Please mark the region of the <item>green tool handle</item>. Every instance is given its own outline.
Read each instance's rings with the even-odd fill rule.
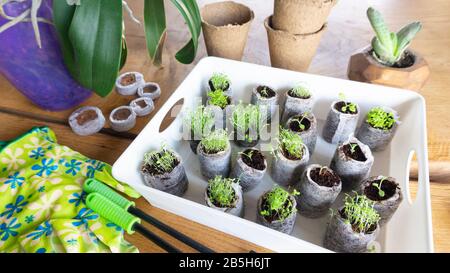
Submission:
[[[92,193],[96,192],[102,195],[116,204],[126,211],[132,206],[136,206],[134,202],[127,199],[109,187],[103,183],[95,179],[91,178],[90,178],[85,181],[85,182],[83,186],[84,191],[88,193]]]

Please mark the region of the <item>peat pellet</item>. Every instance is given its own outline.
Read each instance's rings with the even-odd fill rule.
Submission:
[[[154,104],[152,98],[142,97],[131,101],[130,106],[136,114],[138,116],[145,116],[151,113],[154,109]]]
[[[231,81],[229,81],[228,84],[228,86],[222,90],[227,96],[233,96],[233,90]],[[216,89],[214,88],[212,83],[211,80],[208,80],[207,87],[207,91],[215,91]]]
[[[369,199],[375,202],[374,208],[380,216],[379,224],[381,227],[388,223],[397,210],[403,200],[403,196],[400,188],[394,177],[389,177],[379,176],[376,176],[365,179],[361,186],[360,192],[366,196]],[[383,193],[380,196],[379,187],[381,181],[381,189]]]
[[[308,149],[306,145],[302,144],[304,148],[303,153],[303,157],[298,160],[293,160],[286,157],[283,152],[278,149],[275,151],[276,155],[272,161],[272,178],[274,182],[282,186],[290,186],[294,185],[299,182],[299,178],[307,165],[309,160],[309,154]]]
[[[279,231],[286,234],[291,234],[295,225],[295,223],[297,215],[296,211],[294,209],[292,212],[286,219],[282,220],[277,220],[271,221],[269,222],[265,217],[261,215],[262,205],[264,197],[267,193],[266,191],[259,199],[258,199],[256,215],[256,222],[271,229]],[[296,202],[295,197],[291,196],[289,197],[292,203],[294,208],[296,207]]]
[[[313,95],[308,96],[310,97],[304,98],[300,98],[293,95],[292,95],[289,90],[286,94],[286,98],[285,100],[283,113],[281,121],[284,123],[292,116],[296,115],[300,115],[303,113],[308,112],[312,112],[312,110],[314,102]]]
[[[350,223],[346,222],[341,216],[339,211],[330,219],[330,222],[326,230],[324,241],[324,247],[328,249],[336,252],[347,253],[363,253],[368,252],[368,245],[372,243],[376,238],[378,234],[379,229],[377,224],[377,228],[369,233],[365,233],[355,232],[352,227]]]
[[[142,74],[138,72],[128,72],[119,76],[116,80],[115,87],[116,85],[116,90],[119,94],[127,96],[134,95],[135,95],[139,87],[140,87],[145,84],[144,78]]]
[[[115,108],[110,114],[109,120],[111,125],[112,129],[118,132],[122,132],[127,131],[131,129],[135,126],[136,122],[136,114],[130,106],[122,106]]]
[[[227,149],[214,154],[209,154],[205,152],[201,143],[197,146],[197,154],[199,158],[200,164],[200,170],[202,175],[207,179],[211,179],[218,175],[224,177],[228,177],[231,167],[231,146],[229,143]]]
[[[364,143],[370,147],[372,151],[381,151],[385,150],[391,141],[398,127],[399,123],[399,117],[398,113],[394,110],[388,107],[380,107],[385,111],[389,113],[393,113],[395,122],[390,129],[386,130],[374,127],[367,122],[367,116],[361,125],[357,133],[357,137],[360,141]]]
[[[267,162],[263,155],[260,151],[253,149],[248,149],[238,156],[235,164],[233,168],[230,176],[233,178],[239,179],[239,183],[241,186],[243,191],[246,192],[251,190],[255,188],[262,180],[266,172],[267,168]],[[249,155],[249,151],[253,151],[251,157]]]
[[[343,101],[335,101],[331,104],[331,108],[328,114],[323,130],[323,137],[327,142],[335,144],[345,141],[349,136],[350,134],[354,134],[357,124],[359,116],[360,109],[358,105],[356,105],[356,113],[344,113],[338,110],[342,105]]]
[[[296,115],[289,118],[286,123],[285,127],[296,133],[301,136],[303,142],[308,148],[309,153],[311,157],[314,152],[317,140],[318,135],[317,124],[317,120],[312,112],[305,112],[301,115]],[[304,125],[304,129],[301,128],[300,124]],[[304,115],[304,117],[301,116]]]
[[[69,124],[73,131],[74,132],[79,135],[84,136],[90,135],[99,132],[103,128],[105,123],[105,119],[101,110],[97,107],[86,106],[78,109],[71,114],[69,118]]]
[[[141,169],[141,173],[143,176],[144,184],[148,186],[168,193],[177,196],[182,196],[186,191],[188,187],[188,180],[183,164],[181,157],[175,152],[171,151],[171,152],[177,159],[178,164],[175,166],[171,172],[162,174],[152,174],[144,170],[144,165]]]
[[[345,191],[359,190],[361,183],[369,176],[374,160],[374,158],[369,147],[358,140],[357,138],[350,136],[348,140],[338,146],[331,161],[330,168],[338,174],[342,181],[342,190]],[[351,144],[356,146],[354,153],[351,155]]]
[[[278,93],[272,88],[268,86],[261,85],[254,88],[253,87],[251,99],[251,104],[261,106],[260,109],[261,113],[264,113],[265,118],[269,123],[275,114],[275,111],[278,110],[279,98]]]
[[[154,82],[147,82],[142,86],[140,86],[137,90],[138,95],[141,97],[147,97],[153,100],[154,100],[158,99],[161,95],[161,90],[160,85]]]
[[[316,218],[324,216],[329,210],[341,191],[341,187],[342,187],[340,178],[329,168],[317,164],[313,164],[308,166],[306,170],[304,171],[296,188],[300,193],[300,195],[296,196],[297,206],[298,212],[302,215],[309,218]]]
[[[243,192],[241,186],[237,183],[233,183],[232,186],[234,190],[235,194],[235,200],[231,207],[221,207],[217,206],[213,203],[209,197],[208,192],[208,186],[205,192],[204,197],[206,205],[209,207],[226,213],[240,217],[244,217],[244,199]]]

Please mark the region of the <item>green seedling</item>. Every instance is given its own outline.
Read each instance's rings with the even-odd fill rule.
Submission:
[[[213,105],[217,106],[223,109],[229,104],[229,97],[220,89],[216,89],[218,90],[208,92],[207,95],[210,99],[210,104]]]
[[[388,112],[384,111],[381,107],[376,107],[374,108],[373,108],[368,112],[366,122],[373,127],[387,131],[391,129],[395,122],[395,118],[393,113]]]
[[[341,111],[344,113],[348,111],[352,113],[356,113],[357,109],[357,107],[355,103],[349,102],[346,101],[346,97],[344,93],[339,93],[339,98],[344,104],[345,105],[341,107]]]
[[[151,166],[153,166],[157,171],[160,174],[168,173],[172,171],[177,160],[175,155],[170,151],[166,149],[164,145],[163,145],[159,151],[154,151],[145,153],[144,156],[144,164]]]
[[[260,211],[261,215],[266,217],[271,216],[275,219],[282,221],[286,219],[292,213],[296,211],[296,209],[293,205],[290,199],[290,196],[295,196],[301,194],[294,189],[291,195],[289,192],[278,186],[276,186],[264,196],[265,203],[265,209]]]
[[[201,105],[196,108],[188,113],[186,121],[190,125],[191,129],[191,133],[195,136],[203,137],[206,132],[207,131],[213,127],[215,121],[214,116],[214,112],[210,109],[202,105]]]
[[[227,75],[220,73],[214,73],[212,77],[211,76],[210,81],[213,86],[214,90],[225,90],[229,88],[230,81]]]
[[[358,195],[355,191],[355,195],[352,197],[347,194],[344,200],[344,206],[342,211],[346,219],[345,220],[348,224],[352,225],[353,229],[357,232],[366,233],[370,230],[372,226],[378,223],[380,217],[376,210],[373,208],[374,202],[370,200],[364,195]]]
[[[301,159],[303,156],[304,150],[302,138],[297,134],[287,129],[281,128],[280,129],[278,141],[280,149],[285,151],[286,152],[291,156],[297,159]]]
[[[312,96],[309,90],[305,87],[301,85],[298,85],[293,88],[292,88],[290,92],[297,97],[306,99]]]
[[[254,150],[248,150],[247,154],[246,152],[242,152],[238,153],[246,157],[251,161],[252,161],[252,157],[253,157]]]
[[[373,186],[377,188],[378,190],[378,194],[380,197],[384,197],[385,196],[385,192],[383,191],[381,187],[382,187],[382,183],[388,178],[386,177],[382,177],[382,178],[379,183],[373,182],[372,185]]]
[[[356,143],[350,143],[348,144],[350,147],[350,153],[353,154],[355,153],[356,149],[358,146],[358,144]]]
[[[268,95],[268,92],[267,87],[264,86],[259,92],[265,97],[269,96]]]
[[[306,125],[302,124],[303,120],[306,119],[309,114],[309,112],[307,112],[303,113],[300,117],[294,118],[292,120],[292,122],[294,122],[298,123],[299,128],[303,131],[304,131],[306,127],[304,126]]]
[[[201,140],[200,144],[203,148],[206,153],[210,154],[214,154],[219,152],[224,151],[228,148],[229,144],[228,136],[225,130],[221,129],[212,132]]]
[[[371,7],[369,7],[367,11],[367,15],[371,25],[376,35],[372,40],[373,55],[376,60],[385,65],[392,66],[403,58],[405,50],[408,48],[412,40],[422,27],[420,22],[414,22],[405,26],[398,33],[390,32],[380,12],[379,12]]]
[[[319,175],[321,176],[325,173],[323,172],[327,170],[327,167],[326,166],[322,166],[319,171]]]
[[[216,177],[208,181],[208,196],[213,203],[221,207],[231,207],[235,200],[236,196],[234,189],[232,186],[236,181],[234,179],[226,178],[222,178],[222,176],[216,176]]]
[[[263,120],[259,106],[250,104],[245,105],[241,102],[234,108],[232,115],[232,121],[234,128],[245,134],[245,140],[249,142],[253,141],[250,134],[251,130],[256,130],[258,136],[262,126]]]

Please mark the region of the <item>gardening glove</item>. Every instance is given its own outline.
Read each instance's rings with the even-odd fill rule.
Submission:
[[[58,144],[54,132],[47,127],[36,127],[27,133],[12,141],[6,142],[0,142],[0,252],[138,252],[136,248],[124,240],[123,231],[120,227],[108,221],[86,207],[85,202],[86,193],[81,189],[86,178],[94,178],[136,199],[140,195],[128,186],[120,183],[111,176],[111,166],[100,161],[90,159],[67,147]]]

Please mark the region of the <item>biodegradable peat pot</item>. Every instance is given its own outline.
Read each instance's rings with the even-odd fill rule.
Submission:
[[[270,228],[287,234],[291,234],[295,224],[295,222],[297,215],[296,210],[293,210],[292,212],[286,219],[282,220],[274,220],[270,221],[263,216],[261,214],[264,199],[265,195],[269,192],[266,192],[258,199],[256,217],[256,222]],[[297,206],[295,198],[292,196],[289,197],[293,205],[293,209]]]
[[[267,115],[266,120],[270,122],[275,113],[278,108],[279,102],[279,97],[276,91],[272,87],[261,85],[254,88],[253,87],[251,99],[251,104],[262,106],[260,111],[264,111]]]
[[[299,97],[292,93],[292,89],[286,93],[286,97],[284,107],[282,118],[282,122],[285,123],[289,117],[296,115],[300,115],[306,112],[312,112],[313,105],[314,101],[313,99],[313,95],[311,94],[307,97]]]
[[[151,171],[151,167],[145,164],[142,165],[141,169],[141,173],[143,176],[144,182],[147,186],[178,196],[182,196],[186,191],[188,187],[188,181],[183,164],[181,157],[177,153],[170,151],[176,158],[177,160],[176,164],[171,172],[166,173],[162,174],[156,174]]]
[[[239,184],[241,185],[243,192],[249,191],[256,187],[262,180],[266,172],[267,168],[267,162],[263,154],[259,150],[253,149],[247,149],[237,157],[237,161],[233,168],[230,176],[233,178],[239,179]]]
[[[337,147],[331,162],[330,167],[342,180],[342,190],[345,191],[359,190],[361,183],[369,176],[374,160],[372,153],[369,147],[352,136],[348,140]],[[351,145],[355,145],[356,143],[355,149],[352,154]]]
[[[409,65],[403,65],[403,67],[389,67],[378,62],[372,55],[372,47],[366,47],[351,56],[348,67],[347,75],[350,80],[365,82],[412,90],[419,91],[423,86],[429,77],[430,73],[430,69],[428,64],[422,56],[416,52],[409,49],[406,52],[406,58],[410,58]]]
[[[293,116],[287,120],[285,127],[296,133],[301,136],[303,142],[308,148],[309,153],[310,157],[311,157],[315,149],[316,144],[318,135],[317,126],[317,120],[312,112],[302,114],[305,116]],[[300,125],[304,126],[303,129]]]
[[[306,145],[302,144],[303,148],[303,157],[300,159],[292,159],[285,156],[284,151],[280,151],[281,148],[279,148],[275,151],[276,155],[272,161],[272,179],[278,184],[282,186],[290,186],[294,185],[299,182],[299,179],[305,168],[309,160],[309,153],[308,149]]]
[[[208,191],[209,187],[205,190],[205,194],[204,196],[206,205],[209,207],[226,213],[240,217],[244,217],[244,205],[243,194],[241,186],[237,183],[233,183],[232,186],[234,190],[235,194],[235,198],[233,204],[229,207],[221,207],[214,204],[214,203],[209,196]]]
[[[232,1],[225,1],[205,5],[201,10],[202,24],[202,29],[208,55],[236,60],[241,60],[247,40],[249,29],[254,17],[253,11],[246,6]]]
[[[236,146],[247,148],[256,146],[259,142],[260,138],[259,133],[254,132],[257,130],[253,130],[252,134],[248,129],[248,131],[244,133],[240,131],[244,131],[239,129],[235,127],[234,127],[234,135]]]
[[[307,70],[315,54],[322,35],[328,26],[324,24],[321,29],[316,32],[308,34],[294,34],[272,28],[271,20],[271,16],[265,20],[265,29],[266,27],[269,43],[269,47],[271,63],[272,67],[280,68],[297,71],[304,72]]]
[[[382,228],[391,218],[394,214],[400,205],[403,199],[403,195],[399,186],[394,177],[373,176],[364,180],[359,191],[363,194],[369,199],[375,202],[374,208],[380,216],[379,224]],[[381,189],[384,193],[384,196],[380,196],[378,186],[381,181]]]
[[[197,154],[199,158],[200,162],[200,169],[203,176],[207,179],[211,179],[218,175],[224,177],[228,177],[231,167],[231,146],[229,142],[226,150],[217,153],[211,154],[206,153],[200,141],[200,143],[197,148]]]
[[[324,247],[331,250],[336,252],[349,253],[363,253],[368,251],[369,244],[373,242],[376,238],[378,234],[379,229],[378,224],[374,229],[367,233],[361,232],[355,232],[352,227],[350,223],[346,222],[343,218],[339,210],[331,219],[329,224],[326,230],[324,242]]]
[[[388,107],[381,107],[385,112],[392,113],[394,117],[394,123],[390,129],[386,130],[374,127],[367,122],[367,116],[364,120],[362,124],[357,133],[357,137],[360,141],[369,146],[372,151],[380,151],[385,150],[391,141],[396,131],[399,124],[399,117],[398,113],[394,110]]]
[[[295,34],[313,33],[318,31],[326,22],[331,10],[337,2],[337,0],[275,0],[274,4],[273,25],[275,29],[286,31]]]
[[[301,194],[295,197],[297,202],[297,208],[299,213],[304,216],[310,218],[316,218],[324,216],[327,213],[341,191],[342,184],[338,175],[333,172],[330,168],[321,166],[317,164],[312,164],[305,170],[300,179],[300,181],[296,188]]]
[[[348,112],[344,113],[340,110],[344,103],[343,101],[335,101],[331,104],[331,108],[328,114],[323,130],[323,137],[327,142],[335,144],[345,141],[350,135],[354,133],[357,126],[360,110],[359,106],[356,103],[356,113],[352,113]]]

